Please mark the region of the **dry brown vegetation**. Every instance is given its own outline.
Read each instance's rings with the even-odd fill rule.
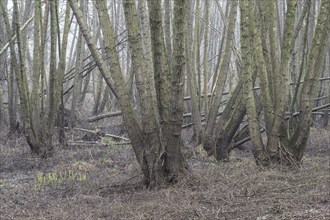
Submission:
[[[2,128],[0,138],[0,219],[157,219],[309,219],[330,219],[329,170],[329,156],[330,130],[313,129],[304,162],[301,168],[288,170],[280,167],[270,169],[260,170],[255,164],[249,150],[232,152],[230,163],[217,163],[202,157],[197,151],[194,155],[189,147],[185,149],[192,172],[190,177],[173,186],[166,188],[150,191],[145,189],[140,182],[140,172],[132,150],[129,146],[116,145],[113,141],[107,146],[76,146],[64,148],[57,147],[54,156],[45,160],[31,156],[23,137],[8,139],[6,135],[7,131]],[[84,134],[75,132],[67,135],[73,139]],[[51,181],[49,175],[59,175]],[[41,180],[41,174],[46,175],[45,179]]]

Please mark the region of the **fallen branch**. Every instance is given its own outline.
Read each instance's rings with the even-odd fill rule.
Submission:
[[[330,107],[330,103],[326,104],[325,105],[314,108],[313,108],[312,112],[316,112],[316,111],[324,109],[328,107]]]
[[[99,115],[92,117],[88,118],[87,121],[90,122],[94,122],[105,118],[109,118],[119,116],[121,116],[121,111],[116,111],[118,112],[110,112]],[[330,107],[330,103],[313,109],[312,112],[314,114],[318,114],[313,112],[315,112],[322,109],[329,107]],[[192,116],[192,113],[185,113],[184,115],[183,113],[183,118],[190,117]],[[295,117],[299,115],[301,113],[297,112],[296,112],[291,116]],[[191,124],[183,125],[183,129],[184,128],[188,127],[194,124],[189,123]],[[227,101],[226,100],[222,102],[222,105],[226,104]],[[201,115],[202,117],[206,114],[202,113]],[[222,112],[221,112],[217,114],[220,116]],[[287,116],[286,119],[288,119],[289,116]],[[321,97],[322,99],[325,97]],[[291,113],[287,113],[285,114],[289,114]],[[316,98],[315,100],[317,100]]]
[[[129,139],[121,136],[110,134],[104,134],[105,137],[110,137],[118,139],[124,140],[128,142],[130,141]],[[86,129],[80,128],[72,128],[75,130],[87,132],[95,134],[98,134],[98,132],[96,131]]]
[[[106,143],[95,142],[93,141],[68,141],[68,145],[71,146],[82,146],[89,147],[87,146],[98,147],[107,147],[110,145]]]
[[[316,107],[312,109],[312,115],[314,111],[315,112],[316,112],[320,110],[324,109],[328,107],[330,107],[330,103],[326,104],[322,106]],[[296,112],[291,115],[294,117],[295,117],[299,116],[300,112]],[[286,116],[285,119],[289,119],[290,117],[291,116]]]
[[[120,116],[122,114],[121,111],[116,111],[118,112],[112,112],[103,114],[88,118],[87,121],[90,122],[94,122],[102,119],[111,117]]]
[[[312,112],[313,115],[322,115],[322,116],[326,114],[323,112]],[[330,112],[327,113],[330,115]]]

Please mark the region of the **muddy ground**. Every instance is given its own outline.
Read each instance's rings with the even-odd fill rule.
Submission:
[[[0,220],[15,219],[139,219],[255,219],[261,220],[272,219],[330,219],[330,180],[329,159],[330,131],[323,129],[313,129],[308,148],[301,168],[291,170],[279,167],[271,169],[260,169],[256,166],[248,149],[232,152],[230,163],[214,162],[188,147],[184,149],[192,172],[191,176],[175,185],[167,188],[156,190],[146,190],[141,183],[141,173],[130,146],[102,138],[101,144],[74,145],[65,148],[57,147],[53,157],[46,159],[40,159],[31,155],[23,137],[8,138],[6,129],[1,129],[0,134]],[[70,141],[79,139],[84,134],[76,132],[67,135]]]

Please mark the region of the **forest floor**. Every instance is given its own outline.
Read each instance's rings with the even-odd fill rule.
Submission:
[[[8,138],[6,129],[1,129],[0,134],[0,219],[116,219],[254,219],[260,220],[277,219],[330,219],[330,171],[329,167],[330,143],[330,130],[320,129],[313,129],[302,167],[298,169],[287,169],[279,167],[268,169],[260,169],[255,165],[252,155],[248,150],[232,152],[230,163],[214,162],[193,151],[187,146],[184,150],[193,175],[191,179],[186,179],[173,186],[156,190],[146,190],[141,183],[141,173],[131,148],[112,141],[106,141],[98,146],[92,145],[80,145],[63,148],[57,147],[53,156],[47,159],[33,157],[30,153],[24,137]],[[72,134],[67,135],[71,139],[82,133]]]

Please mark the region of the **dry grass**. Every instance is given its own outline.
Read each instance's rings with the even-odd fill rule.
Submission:
[[[24,139],[20,138],[8,141],[3,130],[0,136],[0,219],[260,219],[330,219],[329,170],[329,154],[330,132],[326,130],[313,130],[309,148],[302,167],[298,170],[288,170],[280,167],[269,170],[260,170],[249,155],[240,151],[235,152],[230,163],[215,163],[204,159],[190,158],[189,163],[192,170],[193,176],[187,178],[176,185],[163,189],[148,191],[140,183],[140,172],[132,151],[128,146],[90,147],[75,147],[63,149],[57,148],[54,157],[47,159],[34,158],[30,155]],[[63,179],[42,182],[40,189],[36,187],[38,181],[37,174],[61,174]],[[74,174],[86,174],[86,180],[72,179],[65,175],[69,170]]]

